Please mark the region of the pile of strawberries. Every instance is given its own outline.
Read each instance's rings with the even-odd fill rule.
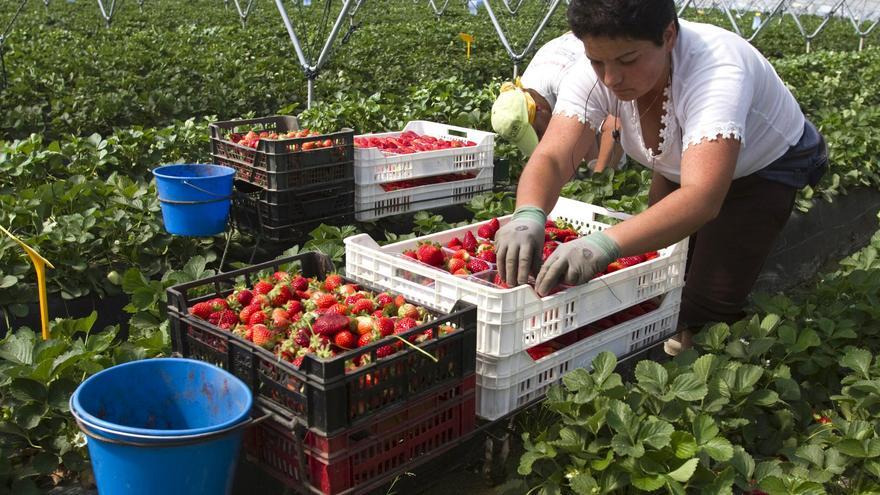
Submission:
[[[566,333],[554,339],[527,349],[527,353],[535,361],[603,331],[658,309],[659,305],[655,300],[649,300],[630,307],[577,329]]]
[[[217,298],[195,304],[189,310],[190,314],[273,352],[281,359],[299,367],[306,354],[325,359],[344,355],[348,352],[384,339],[388,342],[376,350],[377,359],[384,358],[404,348],[404,339],[397,336],[427,322],[431,317],[425,309],[407,302],[403,297],[385,292],[374,294],[344,280],[339,274],[330,274],[323,280],[279,271],[256,282],[252,288],[238,287],[227,298]],[[370,354],[360,354],[347,359],[345,368],[352,370],[369,362]],[[434,328],[407,337],[408,342],[417,344],[433,337]],[[441,337],[455,330],[451,325],[439,325],[436,330]]]
[[[386,137],[363,137],[355,138],[354,142],[355,148],[377,148],[382,152],[388,154],[409,154],[428,151],[476,146],[475,142],[464,140],[448,140],[427,135],[421,135],[412,131],[405,131],[396,136]]]
[[[260,140],[279,140],[320,136],[322,134],[308,129],[303,129],[298,131],[292,131],[279,133],[272,131],[261,131],[263,132],[250,131],[244,134],[238,133],[228,133],[226,139],[234,143],[251,148],[256,149]],[[300,146],[302,151],[308,151],[313,149],[328,148],[334,145],[333,140],[329,139],[315,139],[317,140],[308,141],[301,144],[294,144],[290,146],[290,151],[300,151]]]
[[[497,257],[494,243],[495,235],[501,225],[496,217],[476,227],[476,237],[469,229],[461,238],[453,237],[445,246],[429,241],[420,241],[416,249],[403,251],[402,255],[459,276],[475,275],[495,270]],[[579,232],[569,223],[560,219],[547,221],[545,225],[545,237],[542,252],[542,261],[546,261],[559,245],[581,237]],[[596,274],[595,278],[659,257],[655,250],[644,254],[619,258],[609,264],[605,270]],[[510,288],[497,272],[486,280],[501,288]],[[565,289],[560,285],[554,292]]]
[[[461,173],[457,174],[447,174],[421,178],[403,180],[385,183],[381,184],[382,189],[387,192],[427,185],[468,180],[478,176],[474,173]]]

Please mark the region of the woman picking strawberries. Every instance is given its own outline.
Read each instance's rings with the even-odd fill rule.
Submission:
[[[520,178],[515,215],[496,235],[499,271],[510,285],[527,283],[529,274],[537,272],[535,289],[545,296],[560,282],[573,285],[587,282],[616,258],[659,249],[690,236],[689,256],[680,319],[683,328],[696,328],[713,321],[731,322],[741,318],[746,299],[777,236],[790,215],[798,189],[821,179],[827,164],[825,141],[803,114],[796,101],[767,60],[742,38],[719,27],[677,20],[674,0],[572,0],[567,13],[572,32],[583,41],[587,58],[577,70],[581,78],[567,78],[548,128]],[[610,228],[559,246],[539,269],[546,213],[553,209],[563,184],[573,176],[575,160],[595,146],[595,131],[608,114],[616,116],[619,127],[614,133],[628,155],[653,171],[648,210]],[[683,345],[688,346],[687,332],[683,332]]]

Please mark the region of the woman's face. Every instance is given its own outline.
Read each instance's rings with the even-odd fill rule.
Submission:
[[[669,56],[674,45],[674,28],[671,23],[664,34],[664,43],[660,46],[648,40],[637,40],[626,38],[615,38],[586,36],[583,40],[587,57],[599,79],[622,101],[630,101],[645,95],[650,91],[665,86]]]

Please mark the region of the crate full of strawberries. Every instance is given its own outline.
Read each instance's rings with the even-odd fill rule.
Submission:
[[[169,288],[168,295],[174,350],[184,356],[215,363],[247,382],[265,408],[295,417],[306,426],[325,435],[336,434],[384,409],[403,405],[441,386],[460,381],[475,368],[476,308],[464,302],[443,313],[412,304],[399,294],[370,288],[333,273],[329,259],[317,253],[305,253]]]
[[[354,133],[352,129],[343,129],[337,132],[321,133],[314,130],[300,128],[296,118],[289,116],[273,116],[261,118],[214,122],[210,125],[212,157],[215,163],[236,168],[236,178],[258,186],[273,190],[318,186],[324,183],[342,180],[353,180],[354,147],[353,143]]]
[[[439,309],[447,309],[460,299],[476,304],[478,326],[477,349],[480,354],[496,357],[507,357],[631,306],[681,287],[684,281],[684,267],[687,251],[687,239],[658,251],[619,259],[611,263],[589,283],[575,287],[559,286],[553,294],[541,297],[528,285],[509,287],[500,278],[496,269],[495,232],[509,220],[509,216],[379,247],[367,233],[346,238],[346,273],[354,279],[400,292],[413,301]],[[543,255],[545,259],[561,244],[604,228],[626,216],[600,207],[560,197],[545,228]]]
[[[360,187],[431,176],[460,173],[470,171],[478,173],[481,169],[493,169],[494,133],[426,121],[409,121],[402,131],[360,135],[354,138],[355,183]]]

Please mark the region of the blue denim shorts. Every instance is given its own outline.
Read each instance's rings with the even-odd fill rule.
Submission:
[[[805,120],[804,131],[799,141],[788,149],[786,153],[763,169],[755,173],[758,176],[799,189],[809,185],[813,187],[817,185],[827,170],[828,166],[827,146],[823,137],[809,120]]]

